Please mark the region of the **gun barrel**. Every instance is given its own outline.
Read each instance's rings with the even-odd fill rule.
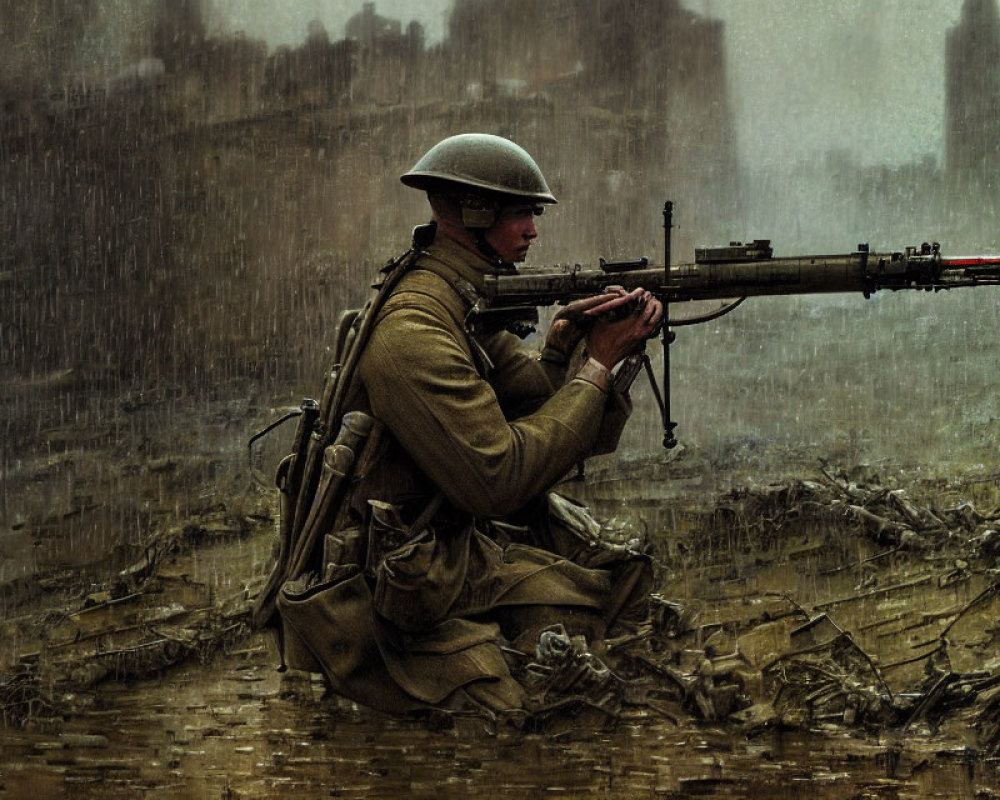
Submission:
[[[865,291],[867,286],[865,271],[861,255],[775,258],[758,261],[701,263],[676,265],[665,270],[662,266],[609,273],[593,269],[550,271],[523,271],[516,275],[486,277],[485,295],[491,304],[511,306],[562,303],[600,293],[606,286],[617,285],[630,290],[640,286],[671,302],[720,299],[742,296],[783,295],[810,293]]]
[[[940,264],[939,281],[945,288],[992,285],[1000,285],[1000,256],[992,255],[972,255],[947,258],[942,258]]]
[[[760,296],[849,292],[866,290],[865,254],[825,255],[801,257],[773,258],[754,261],[699,263],[671,267],[662,288],[672,302]]]
[[[867,295],[882,289],[945,289],[962,286],[1000,284],[1000,256],[966,256],[944,260],[936,248],[928,245],[922,249],[910,248],[904,252],[875,253],[864,250],[844,255],[816,255],[686,264],[665,267],[657,266],[608,272],[596,269],[572,268],[525,269],[515,275],[487,276],[485,288],[486,304],[493,306],[540,306],[567,302],[599,293],[608,286],[617,285],[629,289],[644,287],[670,303],[743,297],[861,292]]]

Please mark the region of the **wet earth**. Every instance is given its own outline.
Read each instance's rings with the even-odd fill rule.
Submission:
[[[574,488],[619,530],[651,529],[662,592],[691,612],[691,650],[680,650],[679,668],[694,669],[684,658],[740,656],[744,669],[766,671],[812,620],[834,621],[873,662],[899,703],[910,697],[906,724],[853,724],[842,705],[831,715],[787,706],[755,724],[730,716],[708,721],[693,713],[663,713],[637,703],[613,715],[589,707],[549,719],[535,730],[471,716],[396,721],[326,694],[319,676],[276,672],[276,656],[268,636],[247,630],[246,609],[267,568],[274,527],[263,505],[203,509],[84,600],[51,591],[9,606],[4,622],[7,726],[0,728],[0,797],[147,798],[485,797],[748,798],[990,798],[1000,796],[995,743],[984,734],[989,692],[969,687],[979,705],[941,701],[918,714],[912,709],[928,696],[929,676],[949,656],[953,673],[983,676],[999,652],[990,632],[997,615],[991,542],[994,515],[978,511],[996,500],[996,480],[925,486],[926,507],[898,488],[827,471],[816,481],[791,481],[720,493],[711,508],[690,493],[691,464],[643,463],[649,481],[637,481],[626,468],[595,472]],[[920,542],[891,527],[906,515],[889,508],[907,509]],[[33,679],[18,696],[12,689],[19,669]],[[949,523],[937,529],[919,522],[925,512]],[[630,515],[623,515],[620,498],[631,495]]]
[[[80,710],[51,730],[2,730],[2,797],[147,798],[489,797],[744,798],[990,798],[997,783],[996,763],[976,758],[965,745],[917,736],[861,737],[841,732],[813,733],[771,731],[749,738],[734,734],[724,725],[678,726],[641,714],[606,729],[589,720],[566,720],[563,729],[542,734],[490,729],[477,719],[459,720],[451,730],[435,731],[422,724],[397,722],[320,697],[321,687],[309,681],[280,679],[264,646],[254,640],[208,665],[190,664],[154,680],[107,683]]]
[[[271,638],[248,629],[248,608],[270,565],[275,525],[274,494],[248,486],[244,442],[248,408],[219,404],[195,435],[155,439],[138,451],[122,444],[159,427],[164,408],[135,409],[103,429],[69,427],[48,433],[60,446],[8,466],[3,487],[8,521],[0,536],[0,708],[0,798],[264,798],[373,797],[858,798],[1000,798],[1000,630],[1000,569],[1000,477],[980,471],[943,479],[863,466],[842,469],[792,457],[770,474],[757,463],[725,474],[694,451],[598,463],[560,489],[588,504],[614,537],[645,539],[657,563],[658,593],[683,610],[684,632],[674,641],[669,668],[652,676],[708,676],[717,684],[694,702],[628,703],[614,710],[579,705],[527,727],[470,715],[394,720],[326,694],[319,676],[279,672]],[[736,683],[746,703],[719,705]],[[824,680],[802,684],[806,672]]]

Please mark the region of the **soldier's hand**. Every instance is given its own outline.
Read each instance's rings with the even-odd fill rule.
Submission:
[[[621,305],[618,299],[628,296],[624,288],[617,286],[609,286],[602,294],[574,301],[560,308],[554,316],[546,338],[546,346],[553,347],[566,356],[571,355],[586,332],[595,323],[600,314],[591,313],[609,306],[613,309]]]
[[[620,361],[641,349],[646,340],[658,332],[663,316],[662,303],[646,290],[639,288],[608,300],[587,310],[586,315],[599,318],[586,337],[588,355],[610,370]],[[629,306],[633,306],[632,312],[623,318],[616,319],[615,311]]]

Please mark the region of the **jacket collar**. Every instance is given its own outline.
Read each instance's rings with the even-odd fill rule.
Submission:
[[[432,244],[424,249],[424,256],[420,260],[419,267],[436,273],[450,283],[470,307],[483,295],[485,282],[484,275],[495,270],[489,261],[450,238],[439,233]]]

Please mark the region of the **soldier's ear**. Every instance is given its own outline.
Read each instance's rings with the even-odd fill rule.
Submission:
[[[461,224],[462,218],[462,211],[461,207],[455,198],[451,195],[428,192],[427,198],[432,210],[435,219],[450,222],[454,224]]]

